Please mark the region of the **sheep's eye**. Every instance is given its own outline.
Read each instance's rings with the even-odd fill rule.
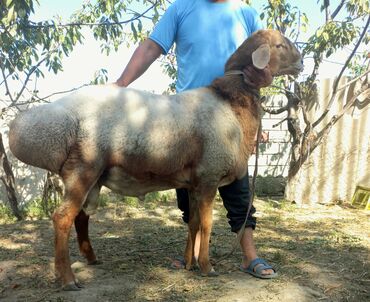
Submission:
[[[281,44],[277,44],[276,47],[276,48],[280,48],[284,47],[284,44],[282,43]]]

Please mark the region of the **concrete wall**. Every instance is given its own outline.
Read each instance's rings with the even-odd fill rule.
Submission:
[[[29,201],[41,196],[42,192],[44,179],[46,176],[46,171],[26,165],[19,161],[8,151],[7,155],[12,165],[14,174],[16,179],[16,187],[18,195],[18,199],[21,206]],[[8,144],[8,127],[7,122],[3,122],[0,126],[3,136],[4,147],[9,151]],[[7,198],[5,188],[2,182],[0,182],[0,203],[7,203]],[[1,176],[4,173],[1,167],[0,172]]]
[[[357,104],[354,109],[350,109],[334,126],[321,145],[315,149],[304,164],[299,172],[290,180],[286,189],[286,198],[295,201],[300,204],[321,203],[328,203],[339,200],[350,201],[357,185],[365,186],[370,188],[370,110],[369,99]],[[330,93],[333,82],[332,80],[326,80],[320,83],[319,102],[309,111],[309,119],[312,121],[316,120],[324,110],[330,98]],[[348,89],[343,90],[336,100],[335,100],[329,113],[325,119],[320,125],[326,125],[335,114],[352,98],[355,85],[351,85]],[[343,80],[340,86],[345,83]]]

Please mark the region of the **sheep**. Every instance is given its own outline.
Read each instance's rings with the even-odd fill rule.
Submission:
[[[68,243],[71,226],[75,223],[80,251],[89,264],[95,264],[97,260],[88,236],[88,225],[89,215],[96,206],[98,196],[102,185],[127,196],[140,196],[149,192],[177,188],[189,189],[191,214],[188,239],[185,251],[186,269],[190,268],[193,262],[193,250],[195,235],[200,228],[201,234],[200,252],[198,261],[202,275],[212,275],[214,271],[209,261],[209,241],[212,224],[212,212],[213,200],[218,188],[242,177],[246,173],[248,158],[253,150],[254,140],[260,121],[260,105],[254,94],[259,93],[245,83],[242,70],[250,64],[261,69],[269,65],[272,75],[292,74],[297,75],[303,67],[300,53],[290,41],[276,30],[260,30],[247,39],[228,60],[225,66],[225,75],[214,80],[211,85],[168,96],[155,94],[128,88],[121,88],[114,84],[88,86],[55,102],[35,107],[18,115],[10,125],[9,143],[12,153],[22,162],[59,174],[65,186],[64,201],[52,216],[55,232],[55,268],[65,290],[79,290],[80,286],[71,270]]]

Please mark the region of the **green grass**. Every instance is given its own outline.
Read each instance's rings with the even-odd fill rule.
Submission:
[[[166,203],[175,198],[173,191],[164,191],[162,192],[152,192],[145,195],[145,202]]]
[[[28,203],[27,204],[25,208],[24,207],[25,216],[32,219],[41,219],[47,217],[47,212],[46,214],[43,208],[41,198],[37,198],[32,201]]]
[[[108,194],[100,194],[98,200],[98,205],[99,207],[103,207],[107,206],[107,205],[109,202],[111,198]]]
[[[146,194],[144,200],[140,200],[135,197],[124,196],[112,193],[100,193],[98,201],[98,207],[103,208],[108,206],[108,204],[119,203],[123,203],[130,207],[137,208],[142,206],[148,209],[154,209],[160,204],[164,204],[168,203],[175,198],[173,191],[166,191],[162,192],[155,192]],[[38,197],[26,204],[22,209],[23,217],[34,220],[37,220],[50,217],[59,204],[60,203],[53,200],[48,200],[46,203],[42,201],[42,197]],[[16,220],[10,208],[4,204],[0,204],[0,222],[14,222]]]
[[[8,223],[15,222],[16,220],[16,219],[13,215],[11,209],[3,204],[0,204],[0,222],[4,223]]]
[[[131,207],[137,208],[139,206],[139,202],[138,198],[134,197],[124,197],[124,201],[123,202],[127,205]]]

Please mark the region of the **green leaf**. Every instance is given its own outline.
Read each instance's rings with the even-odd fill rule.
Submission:
[[[329,40],[329,36],[327,32],[323,32],[322,36],[323,34],[323,38],[326,42],[327,41]]]
[[[133,22],[131,22],[131,30],[132,30],[135,41],[138,39],[137,31],[135,27]]]
[[[7,17],[9,23],[11,23],[12,20],[13,22],[15,12],[14,11],[14,5],[13,5],[9,8],[8,12]]]

